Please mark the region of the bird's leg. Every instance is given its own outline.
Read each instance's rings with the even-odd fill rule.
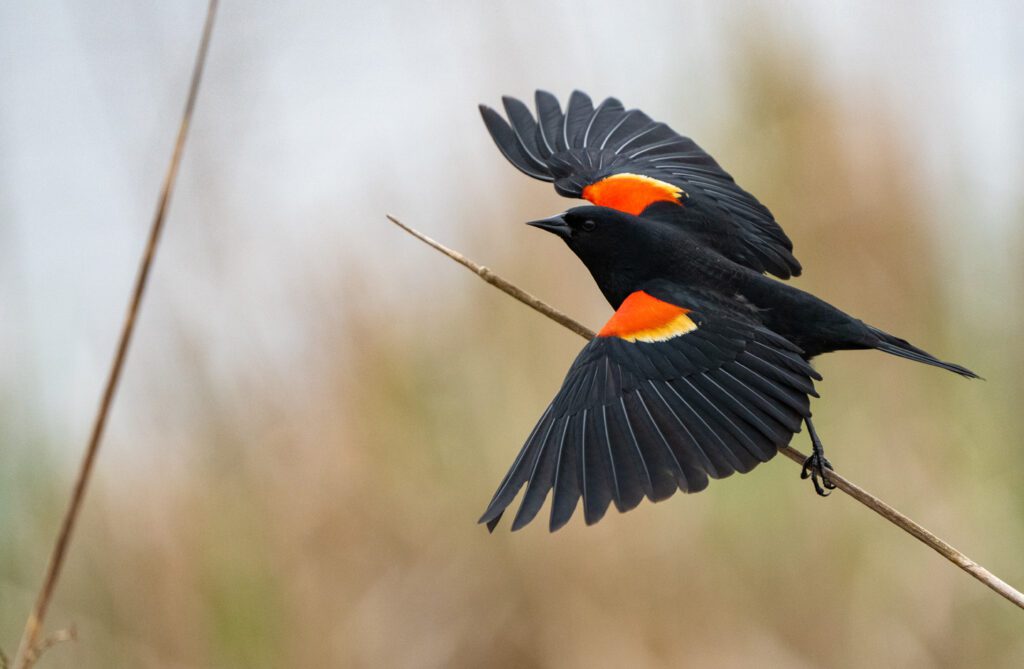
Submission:
[[[810,418],[808,416],[805,420],[812,443],[813,454],[805,460],[801,474],[802,479],[810,478],[818,495],[823,496],[828,496],[831,490],[837,488],[824,473],[825,468],[832,469],[831,463],[825,458],[823,446]]]

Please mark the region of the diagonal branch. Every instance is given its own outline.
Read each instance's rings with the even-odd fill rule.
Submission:
[[[14,663],[15,669],[29,669],[44,649],[37,644],[46,613],[61,572],[99,449],[103,434],[127,355],[139,311],[175,184],[206,58],[216,12],[218,0],[210,0],[208,6],[186,102],[169,166],[163,183],[148,239],[139,267],[129,305],[88,443],[58,535],[50,556],[43,582],[33,609],[28,618]]]
[[[892,523],[913,536],[1011,602],[1024,610],[1024,595],[989,571],[919,524],[886,503],[832,470],[824,470],[827,477],[839,489]],[[388,213],[388,220],[435,249],[451,258],[496,287],[588,340],[594,338],[595,333],[556,309],[498,276],[488,269],[406,225]],[[779,449],[782,454],[802,466],[807,457],[797,449],[787,446]]]

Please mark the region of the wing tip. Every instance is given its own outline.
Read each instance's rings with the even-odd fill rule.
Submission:
[[[530,121],[536,123],[536,120],[526,104],[521,100],[515,97],[508,95],[503,95],[501,98],[502,104],[511,121],[515,110],[522,110],[529,117]]]
[[[504,512],[504,508],[495,508],[493,500],[492,502],[478,520],[477,524],[486,524],[497,523]]]
[[[517,532],[527,525],[533,520],[535,513],[528,513],[523,516],[523,507],[520,507],[520,510],[515,517],[511,526],[510,531]]]
[[[489,534],[492,534],[499,523],[502,516],[500,512],[496,517],[490,520],[485,523]],[[483,521],[480,522],[483,523]]]
[[[492,128],[492,124],[497,127],[504,126],[511,132],[511,127],[503,116],[496,109],[484,104],[479,104],[478,109],[485,124],[493,139],[498,143],[498,139],[495,135],[495,131]]]
[[[537,160],[531,157],[528,152],[522,145],[510,123],[498,111],[481,103],[478,107],[483,121],[493,141],[508,162],[526,175],[538,180],[550,182],[554,179],[547,171],[546,167]]]
[[[554,533],[566,526],[571,518],[571,514],[570,516],[563,518],[559,517],[559,518],[552,517],[549,523],[549,533]]]
[[[592,100],[590,96],[582,90],[578,89],[573,89],[571,93],[569,98],[570,102],[575,99],[581,102],[590,102],[592,105]]]

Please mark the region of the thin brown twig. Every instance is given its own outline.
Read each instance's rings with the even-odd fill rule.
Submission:
[[[161,189],[156,211],[150,227],[149,237],[141,259],[133,290],[117,346],[81,465],[47,567],[43,582],[33,609],[27,620],[14,665],[15,669],[29,669],[38,657],[38,638],[65,560],[70,541],[80,512],[131,341],[139,311],[175,184],[205,64],[216,12],[218,0],[210,0],[208,5],[184,110],[181,119],[171,159]]]
[[[1014,604],[1024,610],[1024,595],[939,537],[891,506],[834,471],[826,470],[825,474],[836,487],[898,527],[910,534]],[[594,338],[595,333],[548,304],[525,292],[459,253],[422,234],[388,214],[388,220],[422,241],[461,264],[488,282],[539,312],[589,340]],[[782,454],[802,466],[808,456],[789,446],[779,449]]]
[[[584,326],[547,305],[542,301],[517,287],[495,274],[487,267],[481,266],[457,252],[444,246],[414,229],[407,226],[395,218],[388,214],[387,218],[408,233],[441,252],[453,260],[469,269],[485,281],[498,288],[523,303],[547,316],[572,331],[587,339],[592,339],[595,335]]]

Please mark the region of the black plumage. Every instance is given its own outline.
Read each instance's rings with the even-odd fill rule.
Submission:
[[[507,158],[529,175],[552,182],[563,195],[587,195],[587,188],[619,174],[606,206],[583,206],[531,224],[559,235],[586,266],[616,313],[573,362],[560,389],[539,420],[480,520],[493,530],[521,489],[526,488],[511,527],[514,531],[531,522],[551,495],[550,530],[565,526],[581,503],[586,524],[598,522],[612,504],[621,512],[635,508],[644,497],[657,502],[679,492],[699,492],[712,480],[747,472],[770,459],[806,424],[815,450],[805,467],[822,495],[830,485],[817,479],[829,465],[811,422],[810,397],[817,397],[814,382],[822,377],[809,365],[812,357],[836,350],[875,349],[974,378],[970,369],[938,359],[906,341],[860,321],[815,296],[763,275],[767,271],[784,277],[799,272],[790,243],[767,209],[744,191],[694,142],[610,98],[595,106],[583,93],[573,93],[564,114],[553,96],[538,91],[536,121],[521,101],[504,99],[509,122],[489,108],[481,107],[488,129]]]

